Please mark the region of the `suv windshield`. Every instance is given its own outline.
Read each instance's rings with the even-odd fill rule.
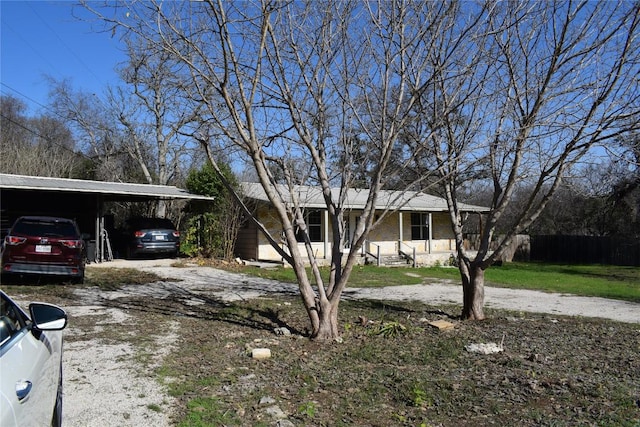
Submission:
[[[13,234],[22,234],[36,236],[61,237],[77,237],[77,232],[75,227],[72,223],[68,222],[28,219],[24,219],[16,223],[12,231]]]

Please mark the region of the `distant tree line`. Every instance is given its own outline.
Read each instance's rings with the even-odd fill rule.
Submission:
[[[27,105],[18,98],[3,95],[0,99],[0,170],[4,173],[38,176],[47,176],[71,178],[86,178],[88,163],[85,158],[76,148],[75,140],[67,123],[54,115],[41,114],[33,117],[27,116]]]
[[[598,167],[587,168],[588,174],[582,177],[568,180],[560,186],[539,217],[524,233],[531,235],[602,236],[640,238],[640,170],[637,166],[629,167],[629,162],[623,167],[617,159]],[[497,227],[497,232],[502,233],[513,224],[516,212],[508,209]],[[468,200],[479,205],[485,205],[490,201],[489,195],[480,192],[469,196]],[[467,231],[476,234],[482,226],[477,217],[469,217]],[[513,199],[518,200],[517,192]]]

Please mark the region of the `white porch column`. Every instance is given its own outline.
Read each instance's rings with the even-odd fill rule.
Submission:
[[[428,214],[428,253],[431,253],[432,251],[432,214],[430,211]]]
[[[324,210],[324,259],[328,259],[329,247],[329,219],[328,210]]]
[[[403,212],[401,211],[399,211],[399,240],[401,243],[404,239],[403,238]]]

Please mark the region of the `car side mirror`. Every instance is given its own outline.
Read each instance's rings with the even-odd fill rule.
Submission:
[[[66,327],[68,318],[66,312],[59,307],[51,304],[41,303],[31,303],[29,306],[29,310],[34,327],[39,330],[44,331],[62,330]]]

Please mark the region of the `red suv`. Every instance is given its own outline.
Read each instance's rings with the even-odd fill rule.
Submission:
[[[41,216],[24,216],[16,220],[3,242],[1,259],[2,269],[2,274],[7,276],[32,275],[67,278],[76,283],[84,282],[85,262],[85,245],[76,223],[71,219]]]

